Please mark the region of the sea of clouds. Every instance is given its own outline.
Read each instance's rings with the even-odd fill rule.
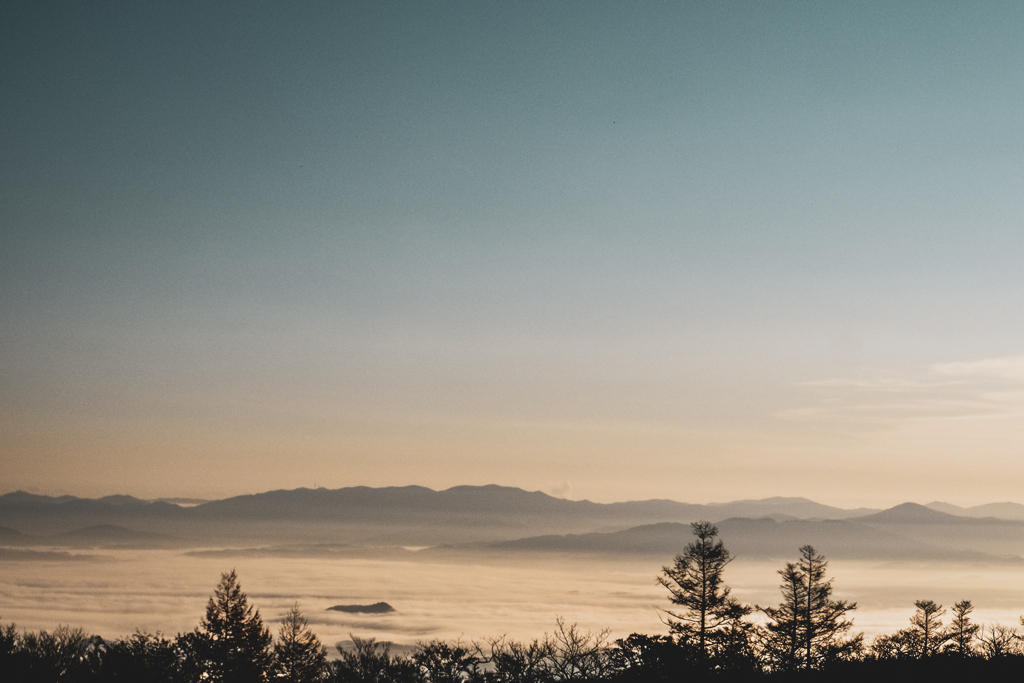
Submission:
[[[138,629],[170,636],[196,628],[222,572],[236,568],[244,590],[272,629],[296,602],[322,641],[330,647],[355,635],[406,644],[438,638],[471,640],[503,635],[526,640],[552,631],[557,617],[593,631],[609,628],[613,638],[635,632],[666,633],[663,609],[669,607],[666,590],[655,583],[661,565],[648,559],[614,561],[557,554],[512,560],[506,557],[377,559],[335,558],[196,557],[179,550],[90,550],[94,559],[74,561],[5,561],[0,572],[0,622],[38,631],[66,623],[109,638],[130,634]],[[977,621],[1016,625],[1024,609],[1023,567],[1005,564],[961,565],[845,562],[830,564],[837,597],[859,602],[854,624],[869,636],[906,627],[916,599],[932,599],[948,606],[958,599],[972,599]],[[735,596],[748,604],[773,605],[779,602],[779,562],[737,560],[728,566],[726,576]],[[385,600],[397,610],[390,614],[348,614],[326,610],[337,604],[369,604]]]

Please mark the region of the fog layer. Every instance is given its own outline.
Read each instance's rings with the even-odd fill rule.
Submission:
[[[665,633],[660,610],[669,606],[665,591],[654,583],[661,564],[651,558],[621,559],[584,558],[563,554],[464,557],[442,560],[412,555],[409,559],[303,558],[196,556],[177,550],[101,550],[80,561],[4,561],[0,576],[1,620],[34,630],[69,624],[109,638],[129,634],[136,629],[174,634],[195,628],[221,572],[237,568],[244,589],[272,628],[296,602],[324,643],[332,644],[354,635],[408,643],[435,638],[477,638],[507,634],[516,638],[532,638],[552,629],[557,616],[591,629],[611,628],[614,638],[634,632]],[[829,564],[838,597],[857,601],[856,628],[867,633],[890,632],[906,625],[916,599],[932,599],[947,606],[957,599],[971,599],[977,607],[977,620],[1013,624],[1024,610],[1024,590],[1019,583],[1019,568],[1003,564],[910,563],[845,560]],[[740,601],[763,605],[778,603],[778,562],[738,559],[728,566],[726,577]],[[326,610],[337,604],[368,604],[385,600],[397,610],[390,614],[346,614]]]

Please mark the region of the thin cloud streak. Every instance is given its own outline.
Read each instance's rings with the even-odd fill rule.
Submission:
[[[1014,417],[1024,414],[1024,391],[1006,390],[1006,384],[1024,384],[1024,355],[931,364],[924,375],[916,377],[829,378],[799,382],[797,386],[815,390],[825,390],[818,404],[787,409],[775,412],[777,418],[788,421],[813,420],[888,425],[896,425],[919,419],[963,420]],[[936,376],[955,377],[955,380],[938,380]],[[902,400],[892,401],[893,394],[901,394]]]
[[[797,386],[806,387],[843,387],[877,391],[911,391],[939,387],[956,386],[963,382],[935,382],[915,380],[909,378],[887,377],[863,378],[834,378],[804,381],[796,383]]]
[[[961,362],[938,363],[931,366],[931,371],[938,374],[971,377],[982,377],[1024,382],[1024,355],[1009,356],[989,358],[975,361]]]

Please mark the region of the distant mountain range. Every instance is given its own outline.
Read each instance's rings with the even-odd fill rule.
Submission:
[[[953,516],[916,504],[908,503],[874,514],[843,520],[789,520],[730,518],[717,523],[720,537],[735,556],[747,558],[794,558],[802,545],[811,545],[830,557],[848,559],[989,562],[1024,564],[1024,522],[991,518],[978,519]],[[640,555],[672,557],[694,539],[689,525],[676,522],[640,526],[616,532],[537,536],[485,545],[486,550],[504,552],[548,552],[611,555]],[[433,552],[451,552],[458,549],[448,548]]]
[[[105,540],[95,530],[105,526],[125,528],[114,543],[155,541],[142,535],[129,538],[128,531],[186,538],[196,541],[251,543],[255,542],[356,543],[375,545],[418,545],[509,540],[531,535],[615,531],[641,525],[668,522],[684,523],[700,519],[720,520],[735,517],[768,517],[778,520],[809,519],[843,519],[875,512],[871,510],[844,510],[801,498],[773,498],[704,505],[664,500],[652,500],[602,504],[585,500],[572,501],[508,486],[459,486],[440,491],[418,486],[407,487],[279,490],[181,506],[166,500],[148,501],[122,495],[89,500],[70,496],[52,497],[16,492],[0,496],[0,525],[59,544],[72,540],[60,536],[88,526],[94,529],[87,539],[98,544]]]
[[[692,504],[660,499],[605,504],[556,498],[540,492],[528,492],[517,488],[489,485],[485,486],[459,486],[440,491],[418,486],[373,488],[309,489],[280,490],[203,502],[192,499],[164,499],[148,501],[122,495],[91,499],[70,496],[52,497],[27,493],[21,491],[0,495],[0,516],[26,514],[52,516],[102,514],[117,515],[128,512],[140,516],[204,518],[320,521],[333,520],[378,522],[386,518],[403,520],[423,515],[462,516],[528,515],[586,519],[590,518],[625,519],[639,517],[681,521],[701,518],[722,519],[735,516],[834,519],[855,517],[878,511],[867,509],[848,510],[820,504],[805,498],[773,498],[706,504]]]
[[[413,485],[408,487],[279,490],[206,502],[145,501],[127,495],[94,499],[40,496],[19,491],[0,496],[0,546],[35,545],[85,547],[211,546],[260,547],[288,545],[351,544],[358,546],[445,546],[500,552],[557,552],[675,554],[690,541],[688,523],[702,518],[715,522],[735,553],[753,557],[791,555],[802,545],[828,546],[835,557],[916,558],[989,558],[1002,561],[1024,553],[1024,506],[1007,502],[964,509],[938,502],[925,506],[909,503],[886,510],[833,508],[804,498],[772,498],[701,505],[660,499],[607,504],[559,499],[539,492],[494,486],[460,486],[441,491]]]

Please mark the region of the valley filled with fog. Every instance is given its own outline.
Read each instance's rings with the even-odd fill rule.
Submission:
[[[109,638],[130,634],[136,629],[172,635],[195,628],[221,572],[235,568],[247,593],[269,623],[276,624],[296,602],[320,638],[330,646],[353,635],[408,644],[431,639],[477,639],[505,634],[524,640],[551,631],[558,616],[592,630],[610,629],[615,638],[634,632],[665,633],[660,610],[669,607],[666,591],[654,582],[661,565],[651,558],[623,559],[551,555],[461,557],[442,560],[414,556],[404,560],[308,557],[198,557],[179,550],[104,550],[91,553],[92,558],[55,561],[5,561],[0,576],[1,619],[35,631],[66,623]],[[1014,625],[1024,608],[1021,566],[950,563],[831,561],[837,597],[858,601],[855,626],[869,635],[905,627],[916,599],[933,599],[947,606],[962,598],[974,601],[977,621]],[[778,603],[778,562],[736,559],[726,571],[727,582],[741,601],[767,606]],[[384,600],[396,609],[390,614],[348,614],[327,610],[338,604],[370,604]]]

